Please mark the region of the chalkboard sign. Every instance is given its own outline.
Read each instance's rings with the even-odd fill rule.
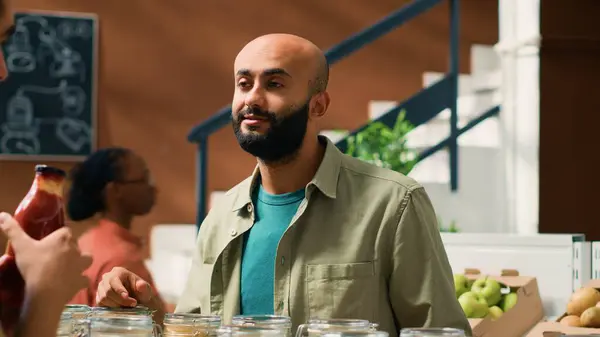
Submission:
[[[80,160],[95,150],[96,132],[96,102],[98,25],[96,16],[71,13],[37,12],[18,12],[15,16],[15,33],[3,46],[9,77],[0,84],[0,158],[24,160]]]

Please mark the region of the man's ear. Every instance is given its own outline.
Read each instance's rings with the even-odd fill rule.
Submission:
[[[323,117],[327,111],[328,108],[330,103],[330,98],[328,93],[326,92],[322,92],[317,94],[313,97],[313,99],[311,113],[311,117],[318,118]]]

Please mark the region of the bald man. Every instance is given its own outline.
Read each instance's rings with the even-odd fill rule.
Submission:
[[[236,58],[234,68],[235,89],[232,103],[233,131],[242,149],[256,157],[258,164],[252,175],[229,191],[211,210],[201,227],[188,281],[176,311],[221,315],[227,324],[235,314],[253,315],[268,314],[291,316],[294,328],[312,318],[353,318],[370,320],[395,337],[403,327],[451,327],[463,329],[470,335],[469,324],[455,296],[451,269],[439,234],[435,212],[423,187],[402,174],[374,166],[341,153],[331,141],[319,135],[319,124],[329,107],[330,97],[327,92],[328,66],[322,51],[312,43],[300,37],[283,34],[272,34],[257,38],[246,45]],[[98,291],[98,303],[108,305],[131,305],[148,296],[145,285],[137,276],[119,268],[106,275]]]

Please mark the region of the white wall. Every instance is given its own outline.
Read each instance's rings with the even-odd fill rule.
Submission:
[[[500,42],[495,46],[501,56],[503,109],[501,115],[501,135],[504,163],[504,170],[506,194],[506,221],[511,232],[530,234],[538,232],[539,205],[539,78],[539,49],[538,45],[540,30],[539,24],[540,10],[539,0],[499,0],[499,30]]]

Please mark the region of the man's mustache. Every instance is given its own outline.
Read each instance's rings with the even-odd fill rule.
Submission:
[[[262,110],[259,108],[245,108],[238,113],[239,119],[244,119],[248,118],[249,114],[257,118],[263,118],[269,120],[273,120],[277,117],[274,114],[267,111]]]

